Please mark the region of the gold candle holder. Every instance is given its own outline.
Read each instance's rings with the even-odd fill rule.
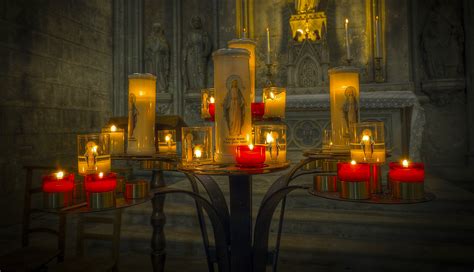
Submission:
[[[384,163],[386,155],[385,149],[384,126],[384,122],[363,122],[361,123],[353,124],[350,128],[350,147],[351,159],[359,163]]]
[[[333,173],[335,174],[321,175],[314,175],[314,181],[313,179],[314,185],[314,190],[318,192],[337,192],[338,190],[338,183],[337,174]]]
[[[158,153],[167,154],[176,154],[176,145],[177,147],[176,140],[177,140],[176,135],[176,131],[174,130],[158,130],[157,135],[157,148]]]
[[[201,92],[201,118],[205,120],[210,120],[211,118],[211,104],[214,104],[214,108],[215,106],[215,101],[214,88],[208,88],[206,89],[202,89]]]
[[[206,163],[212,162],[213,158],[212,145],[212,127],[209,126],[205,127],[182,127],[182,162],[186,164],[187,163],[193,163],[197,164]]]
[[[89,208],[94,209],[104,209],[111,208],[115,206],[115,191],[108,191],[106,192],[88,192],[88,202]]]
[[[145,198],[147,195],[149,191],[149,184],[147,181],[143,180],[137,180],[133,181],[126,182],[125,198],[130,199],[136,199]]]
[[[65,207],[72,205],[73,201],[73,191],[68,191],[70,192],[43,192],[43,204],[46,209],[57,209]]]
[[[125,132],[124,134],[124,129],[117,128],[115,125],[111,125],[111,126],[103,128],[101,133],[105,133],[109,134],[109,148],[110,152],[108,152],[112,155],[119,154],[123,154],[125,153],[124,142]]]
[[[255,145],[264,145],[266,148],[266,158],[265,163],[268,164],[283,163],[287,161],[286,155],[287,153],[286,124],[271,124],[262,123],[254,125],[255,135]]]

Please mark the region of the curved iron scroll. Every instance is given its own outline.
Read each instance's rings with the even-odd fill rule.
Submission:
[[[262,272],[266,271],[267,256],[269,235],[271,222],[274,212],[281,200],[285,198],[287,194],[296,189],[305,189],[301,186],[287,186],[289,187],[282,188],[276,191],[270,196],[265,199],[262,204],[256,219],[254,235],[254,242],[253,249],[254,247],[253,258],[253,272]]]
[[[175,189],[163,187],[163,188],[156,189],[155,194],[164,195],[173,193],[189,195],[205,210],[208,215],[213,227],[213,231],[215,240],[216,250],[216,255],[218,266],[219,271],[224,272],[230,272],[230,263],[226,233],[224,226],[219,216],[217,211],[210,202],[198,194],[193,192],[188,191],[179,189]]]

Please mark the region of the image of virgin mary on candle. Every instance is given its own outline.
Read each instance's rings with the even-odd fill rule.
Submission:
[[[139,113],[138,109],[136,106],[136,96],[133,94],[131,94],[129,100],[129,112],[130,110],[129,117],[129,130],[130,138],[132,138],[134,133],[134,129],[136,128],[137,120]]]
[[[358,122],[358,108],[359,106],[356,97],[356,89],[352,86],[350,86],[345,89],[345,101],[343,107],[344,118],[346,123],[347,129],[349,129],[350,125],[354,124]]]
[[[240,77],[236,76],[230,76],[227,81],[227,87],[228,91],[224,99],[224,104],[223,106],[225,118],[229,132],[230,136],[236,136],[241,135],[241,132],[244,120],[245,105],[245,101],[241,92],[240,85],[241,87],[240,81],[241,83]]]

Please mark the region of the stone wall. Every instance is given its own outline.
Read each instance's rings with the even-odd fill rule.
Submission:
[[[98,131],[110,115],[111,111],[112,67],[112,1],[56,1],[52,0],[30,1],[7,0],[0,3],[0,80],[2,88],[0,99],[0,117],[1,121],[0,136],[0,204],[2,208],[1,224],[7,224],[18,221],[22,205],[24,178],[21,168],[22,164],[31,163],[63,165],[73,161],[76,150],[76,134]]]

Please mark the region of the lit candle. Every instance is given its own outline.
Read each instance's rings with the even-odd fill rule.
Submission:
[[[391,162],[389,165],[390,170],[389,171],[389,179],[393,181],[406,182],[424,182],[424,163],[416,163],[410,162],[406,159],[401,162]]]
[[[347,17],[345,20],[345,41],[346,47],[347,59],[350,60],[351,58],[351,54],[350,49],[349,38],[348,27],[349,21]]]
[[[95,193],[102,192],[107,192],[114,191],[117,185],[117,181],[116,174],[114,173],[109,173],[105,175],[103,172],[101,172],[97,174],[91,174],[86,176],[84,184],[86,192],[91,192]]]
[[[122,129],[118,129],[115,125],[111,125],[109,129],[103,129],[102,132],[104,133],[108,133],[110,136],[110,143],[109,148],[110,154],[122,154],[125,152],[124,147],[124,130]]]
[[[236,151],[236,161],[238,166],[251,168],[258,167],[263,167],[265,160],[266,149],[264,145],[256,145],[250,144],[248,145],[241,145],[237,146]]]
[[[271,55],[270,37],[270,32],[268,27],[266,28],[267,40],[267,48],[266,63],[267,65],[271,64],[271,58],[270,53]]]
[[[194,148],[194,156],[196,159],[200,159],[202,156],[202,149],[199,145],[195,147]]]
[[[381,35],[381,26],[379,18],[379,16],[376,16],[375,18],[375,22],[376,40],[376,44],[375,57],[377,58],[381,58]]]
[[[264,98],[263,96],[264,103],[264,109],[265,115],[264,113],[265,118],[285,118],[286,102],[286,89],[282,88],[271,87],[264,90]]]
[[[339,180],[350,182],[357,182],[366,181],[368,182],[370,178],[370,170],[369,165],[364,163],[362,164],[358,163],[354,160],[353,160],[349,163],[338,163],[338,176]]]
[[[158,152],[161,153],[176,153],[176,144],[175,137],[176,131],[174,130],[158,130],[157,136],[157,140]]]
[[[149,74],[134,74],[129,76],[129,99],[128,110],[129,114],[128,125],[128,146],[127,153],[148,155],[156,153],[155,142],[155,119],[156,111],[155,107],[156,103],[156,76]]]
[[[74,174],[64,175],[66,174],[62,171],[58,171],[58,172],[44,176],[43,175],[42,182],[42,191],[45,192],[49,193],[66,192],[70,192],[73,190],[74,186]]]
[[[210,117],[210,121],[215,121],[215,100],[213,96],[211,96],[209,102],[209,114],[211,118]]]

